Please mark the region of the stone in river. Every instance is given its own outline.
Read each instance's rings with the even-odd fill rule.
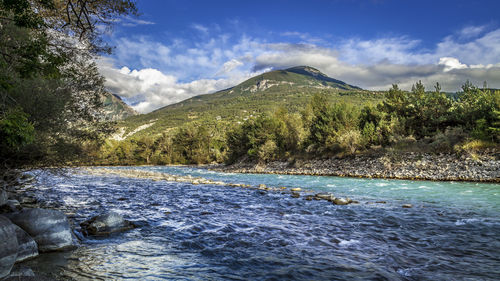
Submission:
[[[294,192],[299,191],[301,191],[301,188],[291,188],[290,190]]]
[[[61,211],[37,208],[35,209],[25,209],[19,212],[6,215],[12,222],[20,227],[30,235],[36,242],[38,246],[38,251],[43,252],[58,251],[71,249],[75,247],[71,230],[67,217]]]
[[[335,198],[333,201],[334,204],[339,205],[346,205],[350,203],[349,200],[350,199],[339,198]]]
[[[10,220],[5,217],[0,215],[0,278],[7,276],[10,272],[13,266],[16,261],[17,256],[18,244],[16,235],[15,230],[15,226]]]
[[[18,262],[34,257],[38,256],[38,246],[34,239],[26,233],[23,229],[16,225],[15,226],[15,230],[18,243],[18,252],[16,262]]]
[[[0,188],[0,206],[1,206],[7,203],[8,199],[7,192],[4,190]]]
[[[411,208],[414,206],[411,204],[405,204],[401,206],[404,208]]]
[[[20,211],[22,208],[20,204],[17,200],[11,199],[6,201],[8,202],[0,207],[0,213],[10,213]]]
[[[335,198],[333,195],[334,194],[328,193],[318,193],[314,195],[316,196],[315,197],[319,199],[330,201],[332,201],[332,203]]]
[[[83,234],[86,236],[92,235],[93,236],[106,236],[112,233],[126,230],[134,228],[135,226],[133,223],[124,219],[123,216],[115,212],[110,212],[105,214],[94,217],[80,224]]]

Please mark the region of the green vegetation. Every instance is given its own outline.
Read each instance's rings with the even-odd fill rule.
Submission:
[[[167,129],[158,137],[148,131],[121,142],[110,141],[103,148],[101,164],[198,164],[202,163],[247,161],[264,162],[280,159],[307,158],[351,155],[377,148],[390,148],[397,151],[455,152],[479,150],[499,146],[500,138],[499,112],[500,108],[500,92],[477,88],[468,82],[464,84],[463,91],[454,95],[448,95],[442,92],[438,83],[433,91],[426,91],[422,83],[418,81],[409,92],[400,90],[396,84],[382,96],[364,102],[358,101],[358,96],[375,96],[375,94],[361,91],[342,96],[349,98],[344,99],[337,93],[321,92],[300,98],[302,107],[290,102],[275,102],[269,92],[261,93],[261,97],[239,103],[235,102],[234,107],[249,104],[260,104],[262,99],[269,97],[273,100],[245,120],[233,118],[233,122],[208,118],[192,121],[178,127]],[[194,98],[202,100],[218,99],[218,92],[215,97],[205,96]],[[204,112],[198,108],[196,115],[211,114],[216,112]],[[173,111],[184,106],[178,104],[168,107]],[[290,92],[282,92],[278,95],[286,95]],[[226,103],[226,109],[231,107]]]
[[[166,131],[172,131],[186,123],[193,122],[208,126],[219,118],[218,123],[224,123],[228,126],[238,122],[242,122],[265,112],[273,112],[278,104],[291,112],[298,112],[317,93],[324,93],[330,102],[343,101],[350,104],[361,105],[367,103],[377,103],[384,96],[380,93],[361,90],[357,87],[348,85],[343,82],[329,78],[323,74],[309,75],[293,72],[302,69],[309,69],[320,72],[309,67],[298,67],[286,70],[271,71],[249,79],[235,87],[211,94],[197,96],[175,104],[167,106],[147,114],[134,116],[125,120],[117,125],[125,128],[125,133],[129,133],[144,124],[153,123],[153,125],[135,134],[134,138],[149,136],[159,137]]]
[[[99,26],[109,25],[119,16],[136,12],[135,4],[129,0],[98,1],[50,0],[0,0],[0,172],[10,168],[55,165],[61,165],[73,160],[77,157],[83,158],[88,147],[99,145],[97,141],[107,135],[111,129],[110,124],[101,123],[104,90],[103,81],[94,62],[94,56],[111,49],[100,40]]]

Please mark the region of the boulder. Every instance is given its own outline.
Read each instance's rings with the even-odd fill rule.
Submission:
[[[0,206],[5,205],[7,203],[8,199],[7,192],[5,190],[1,189],[0,190]]]
[[[325,200],[333,202],[335,198],[333,195],[334,194],[328,193],[318,193],[314,195],[317,198],[323,200]]]
[[[75,247],[71,230],[67,217],[61,211],[35,208],[37,209],[25,209],[19,212],[6,215],[12,222],[20,227],[30,235],[36,242],[38,246],[38,251],[43,252],[58,251],[71,249]]]
[[[0,216],[0,278],[7,276],[10,272],[13,266],[16,261],[17,256],[18,244],[16,235],[15,230],[15,226],[10,220],[3,216]]]
[[[10,213],[20,211],[22,208],[20,204],[17,200],[11,199],[6,201],[8,202],[0,207],[0,214],[5,213]]]
[[[24,261],[24,260],[38,256],[38,246],[34,239],[26,233],[23,229],[16,225],[14,225],[15,227],[15,232],[17,239],[18,243],[18,247],[17,256],[16,262]]]
[[[343,199],[345,198],[335,198],[333,201],[334,204],[339,205],[346,205],[350,203],[350,200],[347,198]]]
[[[40,281],[40,278],[36,278],[34,273],[31,268],[23,266],[16,265],[11,271],[9,275],[3,279],[1,280],[4,281],[10,281],[29,280],[35,280]]]
[[[123,231],[134,228],[135,226],[133,223],[124,219],[123,216],[115,212],[110,212],[108,213],[91,218],[91,219],[81,223],[82,231],[85,236],[106,236],[111,234],[111,233]]]

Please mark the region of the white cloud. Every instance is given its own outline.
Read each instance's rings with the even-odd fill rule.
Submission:
[[[201,79],[185,83],[179,82],[175,76],[167,75],[156,69],[148,68],[137,70],[131,70],[127,67],[123,67],[119,69],[114,66],[112,59],[101,59],[98,63],[99,69],[106,79],[105,86],[112,92],[126,98],[132,98],[141,97],[142,99],[137,103],[131,106],[139,112],[146,113],[164,106],[184,100],[193,96],[210,93],[231,87],[259,73],[251,73],[245,74],[239,73],[224,79]]]
[[[192,24],[191,27],[196,30],[204,34],[208,34],[209,32],[209,28],[204,26],[200,24]]]
[[[463,28],[459,31],[459,35],[460,37],[465,39],[477,36],[479,35],[485,30],[486,26],[484,25],[482,26],[468,26]]]
[[[174,38],[170,44],[161,43],[146,37],[118,39],[115,60],[107,59],[102,60],[98,63],[102,73],[107,78],[106,85],[113,93],[137,101],[133,108],[141,112],[148,112],[158,108],[196,95],[209,93],[236,85],[244,80],[269,69],[284,68],[300,65],[308,65],[319,69],[329,76],[366,89],[381,90],[387,89],[394,83],[398,83],[404,89],[410,89],[412,84],[419,80],[429,87],[439,81],[445,91],[456,91],[467,80],[480,85],[486,80],[490,86],[500,88],[500,29],[488,31],[472,29],[462,30],[462,34],[477,35],[468,40],[451,35],[444,38],[432,49],[423,49],[421,40],[404,37],[379,38],[371,40],[363,40],[356,38],[341,40],[338,44],[322,45],[310,42],[294,44],[285,42],[272,42],[243,35],[239,39],[229,34],[221,34],[192,42]],[[284,36],[301,36],[302,34],[289,33]],[[200,31],[206,30],[199,26]],[[135,65],[132,71],[130,65]]]
[[[355,64],[371,64],[383,61],[387,61],[398,64],[421,63],[428,60],[425,55],[417,53],[413,50],[421,43],[420,40],[410,39],[406,37],[396,37],[394,38],[384,38],[373,40],[365,40],[353,39],[345,40],[340,46],[339,51],[343,60]]]
[[[457,59],[452,57],[444,57],[439,59],[439,65],[443,65],[444,67],[444,72],[447,72],[454,69],[461,69],[468,68],[468,66],[464,64],[460,63],[461,62]],[[478,67],[480,67],[479,64]]]
[[[151,25],[155,24],[154,22],[141,19],[135,18],[132,17],[127,15],[128,16],[123,16],[123,17],[117,20],[118,21],[122,24],[120,25],[131,27],[131,26],[146,25]]]
[[[240,61],[236,59],[231,59],[231,60],[224,63],[221,68],[216,74],[216,76],[223,75],[232,71],[236,68],[243,65],[244,64]]]

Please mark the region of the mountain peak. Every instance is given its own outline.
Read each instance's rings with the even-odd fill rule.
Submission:
[[[286,69],[267,72],[252,78],[232,88],[229,92],[230,94],[238,92],[246,92],[255,93],[269,90],[274,91],[286,91],[292,88],[298,89],[299,88],[331,89],[348,90],[361,90],[361,88],[348,84],[342,81],[331,78],[321,72],[317,69],[309,66],[297,66]]]
[[[314,76],[327,76],[317,69],[309,66],[294,66],[296,67],[292,67],[285,70],[291,72],[292,72],[300,74],[308,74]]]

